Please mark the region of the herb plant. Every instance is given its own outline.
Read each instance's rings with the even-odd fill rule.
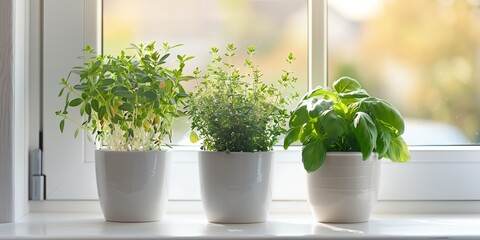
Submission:
[[[404,122],[401,115],[397,109],[386,101],[378,98],[372,97],[363,89],[357,80],[347,77],[343,77],[334,82],[332,91],[320,86],[306,94],[291,115],[289,123],[290,129],[286,135],[284,142],[285,150],[293,143],[299,141],[303,144],[302,159],[305,169],[309,172],[316,171],[325,161],[327,152],[343,151],[348,152],[361,152],[364,160],[370,157],[373,151],[377,153],[379,159],[385,157],[397,162],[404,162],[410,160],[410,154],[406,143],[401,136],[404,131]]]
[[[181,45],[171,46],[167,43],[163,43],[161,50],[156,50],[154,42],[147,44],[132,45],[133,55],[129,55],[123,50],[118,56],[106,55],[95,55],[94,50],[88,45],[84,50],[87,57],[83,66],[74,68],[66,79],[62,79],[61,83],[62,87],[58,97],[65,96],[65,107],[55,113],[62,118],[59,125],[60,131],[64,131],[65,120],[68,120],[77,126],[74,136],[76,137],[81,129],[87,133],[90,139],[95,138],[97,148],[120,151],[159,150],[166,136],[171,140],[172,132],[171,128],[174,118],[182,114],[180,107],[188,96],[180,83],[191,78],[183,75],[184,63],[193,58],[182,55],[177,55],[178,67],[171,69],[167,67],[166,63],[170,56],[169,50]],[[73,108],[77,108],[84,121],[78,122],[69,116],[69,111]],[[80,75],[78,84],[71,83],[70,78],[72,73]]]
[[[249,46],[246,52],[248,57],[244,60],[244,69],[237,68],[232,62],[236,54],[236,47],[232,44],[227,44],[226,53],[220,54],[218,47],[212,47],[210,52],[212,60],[202,77],[198,68],[194,71],[194,75],[197,80],[196,91],[192,96],[189,106],[189,114],[192,121],[192,133],[190,137],[193,143],[200,138],[203,140],[201,149],[211,151],[244,152],[271,151],[273,146],[277,141],[280,134],[286,132],[285,127],[289,114],[287,107],[295,97],[299,96],[295,93],[287,95],[283,92],[288,89],[293,89],[293,85],[297,79],[290,71],[284,70],[276,85],[262,82],[262,74],[259,67],[254,62],[255,46]],[[291,52],[286,60],[290,65],[295,60]]]

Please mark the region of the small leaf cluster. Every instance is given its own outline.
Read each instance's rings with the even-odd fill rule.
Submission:
[[[349,77],[343,77],[334,82],[332,91],[322,87],[318,87],[306,94],[291,115],[289,123],[290,128],[286,135],[283,148],[287,149],[292,143],[299,141],[303,144],[302,157],[304,168],[309,172],[317,171],[325,161],[327,152],[361,152],[364,160],[370,157],[374,151],[378,154],[379,159],[385,157],[397,162],[407,162],[410,158],[407,144],[401,136],[404,131],[404,122],[400,113],[394,106],[384,100],[370,96],[361,86],[359,82]]]
[[[259,67],[254,62],[255,46],[249,46],[246,51],[247,57],[243,63],[242,69],[235,66],[232,61],[236,55],[236,47],[232,44],[227,44],[226,52],[222,54],[217,47],[212,47],[210,51],[212,59],[203,76],[198,68],[194,71],[194,75],[197,80],[196,92],[192,94],[188,112],[192,122],[192,133],[190,138],[194,142],[202,138],[202,149],[211,151],[244,152],[271,151],[273,146],[278,140],[279,135],[286,132],[285,128],[289,115],[287,107],[298,96],[296,93],[290,94],[285,93],[287,89],[294,89],[293,85],[297,80],[290,71],[285,70],[276,84],[268,84],[262,81],[262,74]],[[289,65],[294,61],[294,56],[290,53],[286,60]]]
[[[55,113],[62,118],[59,125],[60,131],[64,131],[65,121],[68,120],[77,126],[74,136],[77,137],[80,130],[84,130],[90,139],[94,138],[97,148],[121,151],[160,150],[165,137],[172,138],[172,125],[175,117],[184,114],[181,110],[188,96],[180,82],[193,78],[183,75],[183,70],[187,61],[194,57],[183,55],[177,55],[178,66],[172,69],[166,66],[170,56],[170,50],[181,45],[172,46],[163,42],[161,50],[157,50],[154,42],[146,44],[132,44],[132,48],[121,51],[118,56],[108,55],[96,55],[93,49],[89,46],[84,49],[87,58],[82,66],[73,68],[69,75],[61,81],[62,88],[58,96],[65,98],[65,104],[63,109]],[[75,108],[83,118],[84,122],[79,122],[72,118],[68,112]],[[80,79],[78,83],[73,84],[71,78],[72,74],[78,74]],[[127,54],[126,51],[134,51],[132,55]]]

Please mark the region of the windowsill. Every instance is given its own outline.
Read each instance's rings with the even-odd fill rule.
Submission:
[[[14,224],[0,224],[0,239],[65,239],[69,238],[80,239],[187,239],[195,238],[204,239],[298,239],[350,239],[354,238],[379,239],[480,239],[480,214],[375,214],[369,222],[354,224],[326,224],[316,223],[310,214],[272,214],[268,222],[256,224],[232,224],[228,225],[208,223],[202,214],[167,214],[162,222],[125,224],[121,223],[106,222],[101,214],[95,213],[31,213]]]

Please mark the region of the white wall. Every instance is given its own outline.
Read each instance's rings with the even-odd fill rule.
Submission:
[[[26,45],[26,39],[28,39],[27,25],[27,21],[28,14],[25,14],[29,3],[25,0],[0,0],[0,113],[0,223],[16,221],[27,211],[27,163],[28,155],[27,150],[28,128],[26,122],[28,118],[27,104],[28,100],[26,92],[27,88],[26,79],[27,68],[26,59],[27,50]]]
[[[13,208],[14,204],[13,193],[13,146],[12,141],[13,137],[13,133],[12,129],[13,125],[13,46],[13,4],[12,0],[1,0],[0,3],[0,87],[0,194],[0,223],[9,222],[13,221],[14,217],[14,213]]]

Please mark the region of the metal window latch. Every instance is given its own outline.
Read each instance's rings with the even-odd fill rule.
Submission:
[[[29,199],[36,201],[41,201],[45,199],[45,175],[42,174],[42,152],[40,149],[30,150],[29,167]]]

